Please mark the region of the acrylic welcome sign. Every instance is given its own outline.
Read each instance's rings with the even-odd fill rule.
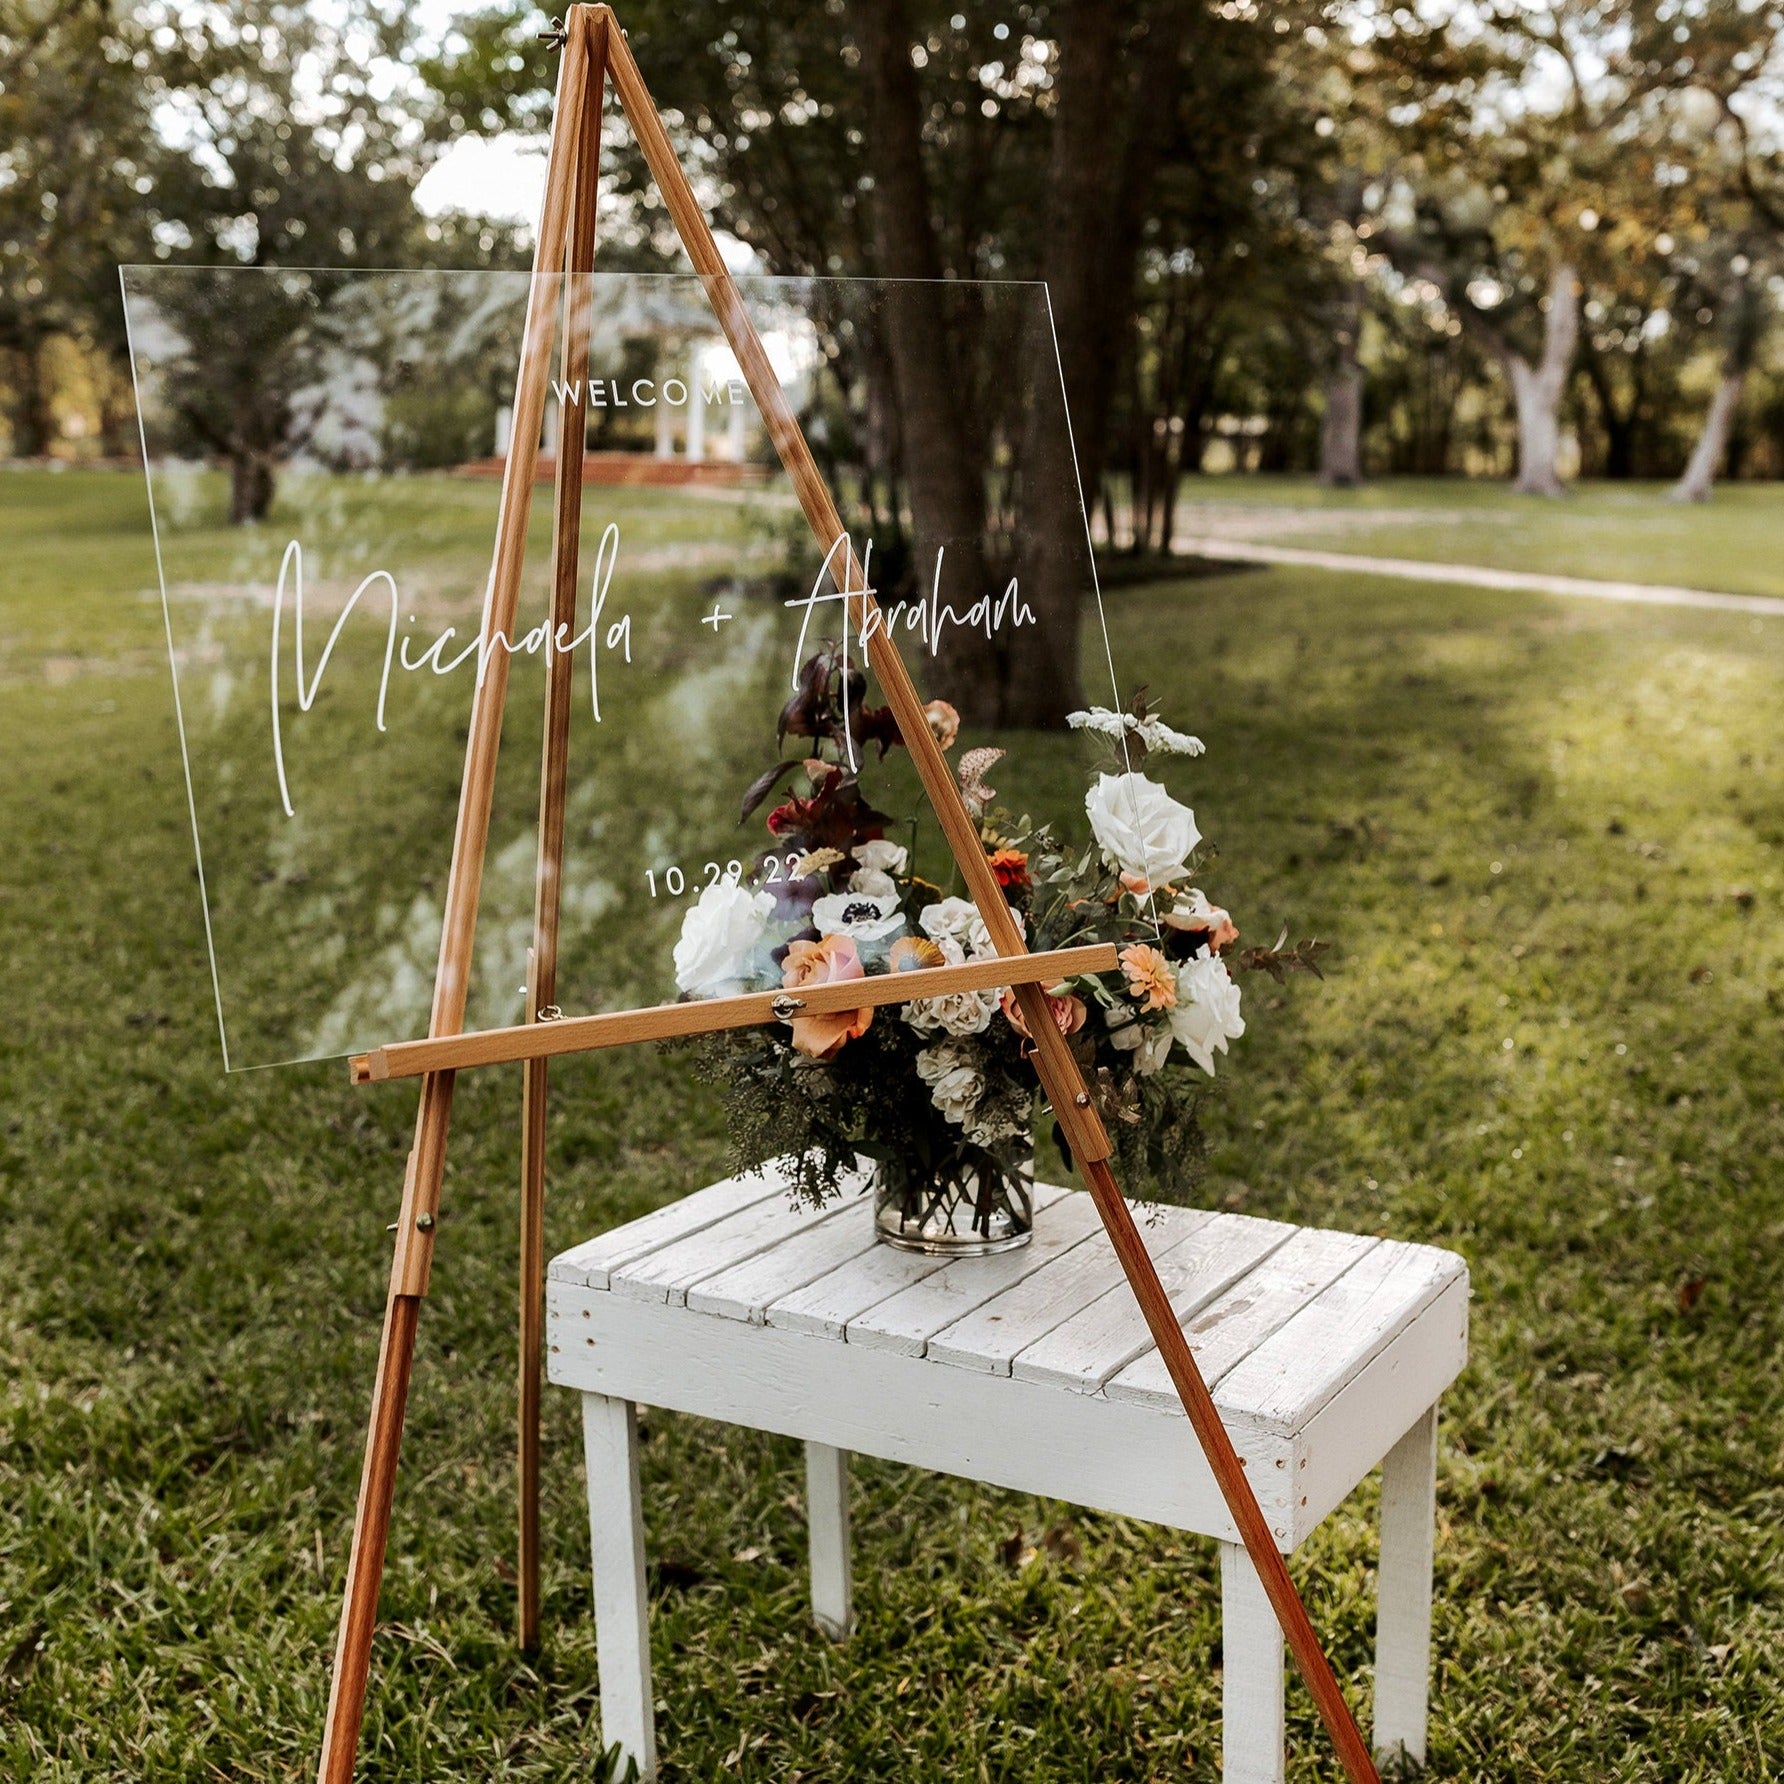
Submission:
[[[1102,623],[1046,295],[1039,285],[742,279],[737,288],[851,532],[827,554],[815,544],[697,276],[595,275],[588,377],[552,385],[540,475],[567,428],[585,429],[581,587],[575,627],[548,624],[550,494],[536,501],[516,635],[483,639],[482,617],[529,274],[127,268],[124,285],[220,1029],[229,1068],[329,1057],[425,1034],[472,692],[496,650],[513,658],[466,1026],[481,1029],[520,1021],[533,916],[543,666],[552,651],[575,659],[558,1004],[586,1015],[707,994],[697,946],[677,948],[690,905],[728,886],[773,895],[767,945],[800,924],[801,852],[777,847],[789,804],[825,794],[804,768],[816,712],[840,725],[851,796],[903,813],[923,806],[836,586],[853,553],[956,760],[1041,720],[1003,762],[969,761],[1010,812],[1082,819],[1083,749],[1057,725],[1069,705],[1123,706]],[[927,819],[886,837],[944,889],[956,875],[940,831]]]

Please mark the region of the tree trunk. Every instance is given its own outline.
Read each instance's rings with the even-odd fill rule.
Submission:
[[[1014,664],[1008,702],[1010,722],[1035,727],[1061,727],[1070,711],[1084,705],[1079,644],[1080,601],[1090,585],[1073,487],[1092,493],[1102,483],[1112,396],[1130,309],[1145,211],[1166,133],[1159,123],[1176,103],[1190,8],[1173,0],[1154,9],[1149,29],[1137,49],[1138,71],[1131,83],[1122,80],[1122,41],[1135,10],[1121,0],[1070,0],[1061,14],[1042,272],[1048,288],[1055,341],[1038,334],[1031,344],[1029,387],[1037,393],[1063,383],[1069,416],[1047,401],[1033,401],[1022,456],[1025,496],[1023,533],[1031,568],[1026,588],[1036,609],[1041,646]],[[1119,702],[1119,691],[1098,686],[1095,700]]]
[[[1634,378],[1635,390],[1626,409],[1619,409],[1612,380],[1605,366],[1604,357],[1593,348],[1581,356],[1587,386],[1592,390],[1605,440],[1602,474],[1610,480],[1628,480],[1634,478],[1637,437],[1643,410],[1643,394],[1638,370]]]
[[[944,304],[943,270],[931,216],[929,184],[922,160],[922,104],[910,55],[912,37],[903,0],[860,0],[851,13],[865,82],[865,155],[873,173],[872,214],[877,261],[882,275],[918,282],[893,287],[883,308],[886,344],[897,392],[902,453],[913,520],[916,591],[926,597],[939,577],[943,600],[962,613],[989,593],[984,546],[987,470],[972,449]],[[958,628],[942,643],[933,678],[970,726],[994,726],[1002,720],[1002,657],[1009,642]]]
[[[1678,501],[1703,502],[1708,500],[1717,468],[1723,455],[1744,388],[1746,372],[1743,367],[1726,372],[1713,396],[1709,410],[1685,471],[1669,492],[1671,499]]]
[[[1188,431],[1180,428],[1168,438],[1163,457],[1165,484],[1162,492],[1158,547],[1163,556],[1170,557],[1174,550],[1177,504],[1182,474],[1182,447]]]
[[[251,450],[234,452],[230,460],[230,524],[238,526],[255,524],[265,519],[271,507],[275,486],[273,471],[265,455]]]
[[[1669,493],[1675,500],[1707,501],[1718,465],[1726,453],[1732,467],[1737,455],[1730,443],[1746,377],[1756,353],[1764,323],[1764,311],[1752,284],[1744,274],[1733,277],[1723,305],[1728,317],[1722,377],[1684,475]]]
[[[45,336],[34,340],[21,350],[22,387],[20,393],[19,415],[22,423],[21,457],[49,457],[59,436],[59,423],[55,412],[53,388],[49,368],[49,337]]]
[[[1635,472],[1636,418],[1606,411],[1602,418],[1606,433],[1606,454],[1604,474],[1610,480],[1625,481],[1633,479]]]
[[[1071,0],[1061,19],[1042,273],[1047,287],[1052,331],[1037,330],[1030,347],[1031,407],[1021,453],[1024,487],[1025,588],[1037,615],[1036,643],[1012,678],[1010,709],[1013,721],[1034,727],[1062,728],[1069,712],[1083,706],[1078,636],[1080,603],[1088,583],[1085,549],[1070,493],[1076,483],[1088,501],[1102,486],[1117,342],[1102,324],[1113,248],[1112,193],[1117,179],[1118,145],[1112,119],[1122,7],[1115,0]],[[1051,400],[1051,392],[1063,383],[1065,407]],[[1111,508],[1109,548],[1117,544]],[[1129,488],[1130,505],[1138,501],[1138,486]],[[1131,290],[1131,260],[1124,289]]]
[[[1559,262],[1550,280],[1542,356],[1535,365],[1514,349],[1504,348],[1501,355],[1512,385],[1516,410],[1519,442],[1517,492],[1552,497],[1564,493],[1559,473],[1560,407],[1578,340],[1579,283],[1571,266]]]
[[[1335,356],[1324,385],[1324,413],[1321,430],[1319,482],[1329,487],[1352,488],[1362,482],[1361,437],[1364,378],[1359,356],[1361,317],[1361,292],[1354,280],[1347,283],[1337,311],[1334,338]]]
[[[100,436],[102,453],[107,459],[114,460],[136,457],[140,449],[130,385],[119,375],[116,365],[106,364],[100,404]]]

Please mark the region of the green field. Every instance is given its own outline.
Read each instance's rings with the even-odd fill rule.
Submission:
[[[1784,621],[1259,571],[1123,589],[1108,602],[1117,661],[1141,666],[1167,716],[1210,744],[1179,782],[1222,852],[1207,879],[1255,941],[1283,926],[1332,941],[1328,983],[1249,987],[1249,1029],[1213,1102],[1210,1204],[1453,1246],[1474,1272],[1473,1359],[1443,1422],[1431,1776],[1475,1780],[1756,1780],[1784,1773],[1784,1516],[1778,1363],[1784,1338]],[[9,1042],[0,1058],[0,1776],[58,1784],[310,1777],[319,1732],[413,1091],[351,1091],[339,1064],[221,1075],[141,483],[125,475],[0,476],[0,747],[10,772],[0,845],[0,960]],[[789,1442],[652,1412],[643,1453],[666,1779],[1148,1780],[1218,1775],[1218,1586],[1211,1545],[969,1484],[856,1464],[857,1638],[833,1649],[805,1616],[800,1455]],[[601,1742],[575,1407],[547,1398],[545,1651],[529,1665],[511,1647],[513,1287],[518,1073],[502,1069],[463,1083],[383,1598],[361,1776],[377,1780],[591,1777]],[[559,1249],[721,1174],[723,1135],[676,1059],[627,1049],[556,1072],[548,1244]],[[1764,541],[1784,503],[1737,489],[1704,512],[1655,507],[1669,545],[1618,539],[1607,494],[1515,510],[1540,537],[1502,526],[1484,495],[1468,560],[1780,592]],[[1366,1489],[1294,1563],[1338,1668],[1366,1716],[1374,1547]],[[443,551],[478,551],[488,503],[442,487],[424,521]],[[1289,1688],[1296,1778],[1332,1777],[1305,1694]],[[1391,510],[1462,508],[1475,493],[1450,484],[1369,492]],[[1067,1532],[1014,1570],[1004,1544]]]
[[[1733,484],[1717,489],[1708,507],[1669,502],[1664,484],[1583,483],[1551,502],[1517,495],[1506,484],[1389,477],[1350,491],[1325,489],[1310,478],[1237,476],[1185,480],[1176,523],[1182,535],[1214,533],[1279,545],[1600,579],[1669,584],[1730,593],[1784,595],[1784,501],[1775,485]]]

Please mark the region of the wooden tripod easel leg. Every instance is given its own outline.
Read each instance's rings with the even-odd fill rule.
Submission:
[[[1270,1532],[1107,1160],[1112,1149],[1080,1072],[1054,1022],[1041,987],[1029,983],[1014,989],[1034,1044],[1037,1073],[1092,1193],[1126,1274],[1341,1761],[1354,1784],[1379,1784],[1376,1769]],[[615,33],[610,48],[610,76],[639,144],[735,354],[822,553],[830,554],[847,532],[671,144],[623,34]],[[929,732],[920,699],[886,625],[870,637],[867,652],[937,818],[1000,956],[1026,951],[945,758]],[[845,555],[841,592],[865,591],[865,574],[850,549]],[[864,637],[873,598],[864,592],[845,609]]]
[[[421,1299],[426,1295],[443,1176],[454,1079],[449,1071],[425,1076],[405,1184],[318,1778],[320,1784],[352,1784],[388,1530]],[[589,66],[589,8],[572,8],[557,92],[557,109],[516,389],[511,449],[503,480],[491,573],[482,618],[482,637],[512,637],[565,251],[573,159],[580,144]],[[462,1032],[510,660],[507,650],[494,649],[474,699],[447,887],[429,1033],[448,1036]]]
[[[552,599],[548,635],[533,947],[529,957],[528,1021],[555,1002],[564,853],[573,658],[556,644],[576,635],[586,410],[566,401],[560,426],[555,491]],[[540,1623],[540,1405],[542,1376],[545,1177],[549,1060],[535,1057],[523,1065],[518,1428],[518,1639],[523,1652],[537,1648]],[[602,107],[605,88],[608,21],[598,14],[590,26],[588,88],[575,168],[562,353],[562,382],[567,389],[580,389],[588,371]]]

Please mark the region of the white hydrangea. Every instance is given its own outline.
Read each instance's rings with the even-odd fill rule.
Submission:
[[[1174,1038],[1170,1026],[1149,1024],[1130,1012],[1109,1011],[1107,1015],[1111,1043],[1120,1051],[1136,1053],[1135,1070],[1139,1076],[1149,1076],[1165,1063]]]
[[[1174,730],[1153,714],[1142,721],[1130,713],[1094,707],[1067,715],[1070,727],[1119,738],[1130,733],[1138,737],[1150,751],[1162,754],[1183,754],[1197,756],[1205,753],[1205,746],[1199,738]]]

